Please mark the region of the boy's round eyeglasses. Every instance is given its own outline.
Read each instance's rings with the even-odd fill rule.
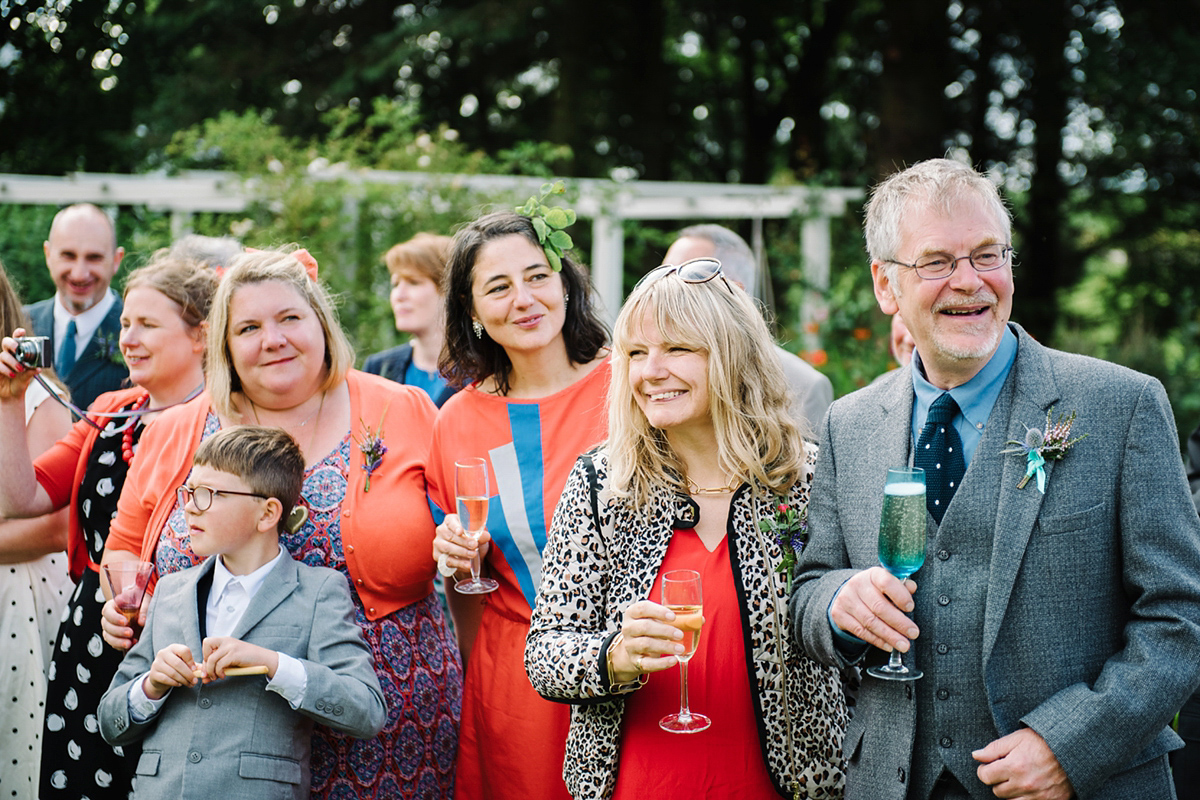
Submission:
[[[642,285],[654,282],[668,275],[675,275],[688,284],[704,284],[720,276],[728,288],[730,286],[723,273],[721,262],[713,258],[703,257],[686,261],[678,265],[664,264],[655,268],[642,277],[635,286],[635,290]]]
[[[947,253],[935,253],[927,254],[911,264],[893,259],[887,259],[888,262],[916,270],[918,276],[925,280],[936,280],[945,278],[952,274],[961,260],[968,260],[977,272],[986,272],[998,269],[1008,263],[1013,250],[1011,246],[997,244],[978,247],[966,256],[956,258]]]
[[[215,489],[205,486],[198,486],[191,488],[181,485],[177,490],[177,499],[180,506],[186,506],[190,500],[198,511],[207,511],[211,506],[215,496],[230,495],[254,497],[267,500],[267,496],[259,493]]]

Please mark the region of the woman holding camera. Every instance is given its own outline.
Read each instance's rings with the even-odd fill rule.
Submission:
[[[23,413],[24,397],[35,372],[17,360],[18,341],[6,337],[0,345],[0,374],[8,378],[0,405],[0,512],[7,516],[37,516],[65,507],[69,509],[68,552],[71,574],[77,581],[55,646],[46,704],[41,771],[41,799],[89,796],[92,800],[128,797],[138,754],[112,748],[101,739],[93,713],[124,653],[103,646],[100,623],[103,597],[98,566],[120,491],[144,429],[161,409],[182,402],[203,388],[204,321],[217,282],[213,271],[160,253],[150,264],[133,272],[126,283],[119,346],[135,387],[101,395],[92,406],[88,420],[79,420],[65,437],[34,461],[28,458]]]

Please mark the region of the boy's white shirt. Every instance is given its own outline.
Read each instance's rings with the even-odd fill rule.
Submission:
[[[221,558],[217,558],[214,566],[213,579],[206,607],[206,630],[209,636],[229,636],[235,628],[255,595],[261,588],[268,574],[285,554],[282,545],[277,556],[248,575],[235,576],[225,566]],[[266,688],[282,696],[293,709],[298,709],[303,702],[307,681],[305,669],[300,660],[278,651],[278,663],[275,676],[268,683]],[[130,716],[134,722],[144,723],[156,715],[169,695],[169,690],[161,699],[153,700],[146,695],[142,685],[148,672],[131,683],[128,700]]]

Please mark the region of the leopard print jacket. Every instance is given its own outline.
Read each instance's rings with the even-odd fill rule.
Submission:
[[[564,768],[566,786],[576,800],[612,797],[619,767],[619,741],[626,693],[636,690],[638,685],[610,686],[605,652],[620,626],[623,611],[635,601],[649,596],[672,534],[671,521],[686,518],[690,501],[664,486],[643,509],[608,494],[608,461],[603,448],[581,457],[574,466],[556,510],[544,553],[542,578],[525,651],[525,668],[535,689],[546,699],[573,704]],[[757,523],[771,513],[779,500],[761,485],[744,485],[733,495],[729,528],[731,567],[739,588],[744,643],[756,669],[750,677],[764,758],[778,791],[789,797],[842,798],[844,784],[842,743],[847,717],[838,673],[807,658],[788,635],[785,575],[775,572],[783,553],[771,535],[759,533]],[[785,500],[794,506],[806,505],[817,449],[809,444],[805,474]]]

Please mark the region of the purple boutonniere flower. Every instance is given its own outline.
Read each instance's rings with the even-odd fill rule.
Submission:
[[[1016,447],[1003,450],[1002,453],[1025,453],[1027,461],[1026,473],[1017,485],[1017,489],[1023,489],[1031,478],[1036,476],[1039,492],[1045,494],[1046,475],[1044,466],[1047,461],[1061,460],[1072,446],[1088,436],[1088,433],[1070,439],[1071,428],[1076,417],[1074,410],[1068,415],[1060,415],[1056,420],[1052,421],[1053,406],[1048,410],[1044,430],[1026,427],[1025,441],[1010,440],[1006,443]]]
[[[364,492],[369,492],[371,478],[374,472],[379,468],[388,449],[383,440],[383,422],[382,417],[379,425],[374,431],[360,420],[363,428],[362,435],[355,437],[364,460],[362,467],[366,473]],[[386,417],[386,408],[384,414]]]
[[[798,511],[781,499],[770,516],[759,521],[759,528],[762,532],[772,534],[783,551],[783,557],[775,571],[785,573],[787,594],[791,593],[793,573],[799,554],[808,540],[807,517],[807,507]]]

